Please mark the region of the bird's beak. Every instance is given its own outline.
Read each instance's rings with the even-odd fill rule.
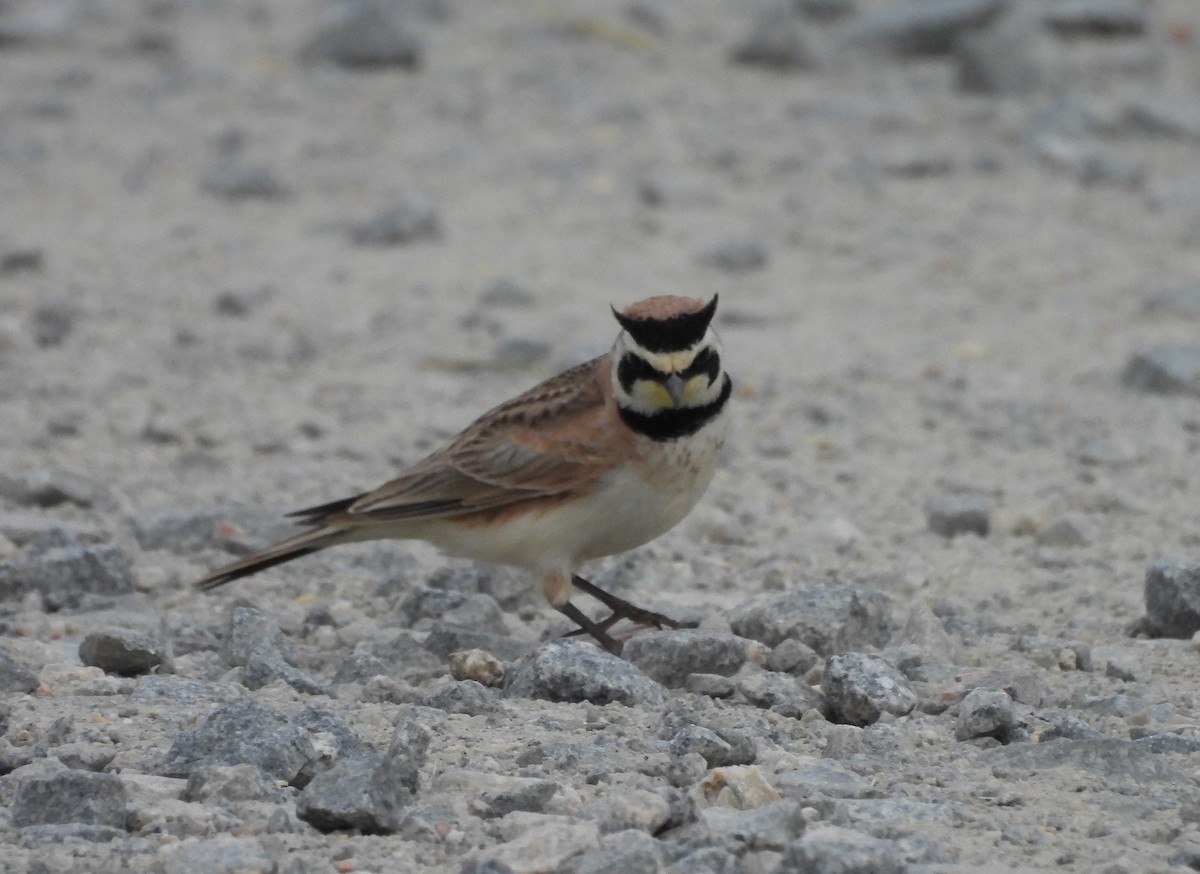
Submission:
[[[682,378],[677,374],[672,374],[663,382],[663,386],[676,409],[683,405],[685,384]]]

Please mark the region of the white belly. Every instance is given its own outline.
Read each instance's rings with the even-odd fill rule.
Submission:
[[[537,511],[513,515],[498,523],[462,525],[447,520],[429,524],[413,534],[432,543],[450,555],[534,569],[541,572],[569,571],[585,560],[627,551],[657,538],[684,518],[707,489],[714,472],[717,455],[724,440],[724,421],[717,421],[699,433],[683,440],[651,446],[643,463],[628,465],[605,476],[589,494]]]

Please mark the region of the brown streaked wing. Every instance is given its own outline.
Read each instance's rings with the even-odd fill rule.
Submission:
[[[577,490],[614,464],[622,447],[607,434],[597,434],[592,426],[603,422],[608,397],[605,388],[609,377],[608,356],[602,356],[558,375],[482,415],[444,449],[429,456],[406,473],[357,499],[347,510],[352,517],[372,519],[434,518],[472,513]]]

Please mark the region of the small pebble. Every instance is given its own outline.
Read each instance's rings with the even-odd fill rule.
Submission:
[[[1150,634],[1157,637],[1190,638],[1200,629],[1200,561],[1178,558],[1163,558],[1152,564],[1147,570],[1144,582],[1144,602],[1146,610],[1146,625]]]
[[[990,529],[993,502],[988,496],[981,494],[942,494],[931,499],[926,505],[925,510],[928,527],[934,532],[944,537],[953,537],[968,533],[986,537]]]
[[[403,199],[366,220],[353,226],[350,231],[351,241],[358,245],[380,247],[406,244],[422,240],[435,240],[441,236],[440,222],[432,203],[422,196],[413,195]]]
[[[1164,345],[1145,348],[1134,353],[1121,376],[1125,385],[1141,391],[1162,394],[1184,394],[1200,397],[1200,344]]]
[[[506,671],[504,664],[488,652],[479,648],[450,653],[447,658],[452,678],[459,680],[472,680],[486,686],[493,687],[502,686]]]
[[[350,69],[368,69],[392,67],[414,69],[420,64],[423,43],[398,19],[395,6],[378,0],[344,0],[331,8],[318,30],[311,36],[301,52],[301,59],[308,62],[328,62]]]
[[[98,667],[108,673],[131,676],[149,673],[162,664],[165,657],[165,650],[161,643],[147,636],[119,628],[109,628],[90,633],[79,646],[79,657],[83,664]]]

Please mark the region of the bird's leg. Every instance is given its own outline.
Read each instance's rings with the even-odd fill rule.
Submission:
[[[626,618],[635,623],[661,629],[665,627],[675,629],[682,627],[681,623],[662,614],[641,608],[600,588],[578,575],[572,575],[571,582],[574,587],[598,600],[613,611],[612,615],[597,625],[602,630],[606,630],[621,618]]]
[[[612,623],[612,619],[597,623],[590,619],[577,607],[569,602],[555,608],[578,625],[580,629],[567,633],[564,637],[574,636],[583,633],[589,634],[609,652],[619,656],[623,646],[606,632]]]

